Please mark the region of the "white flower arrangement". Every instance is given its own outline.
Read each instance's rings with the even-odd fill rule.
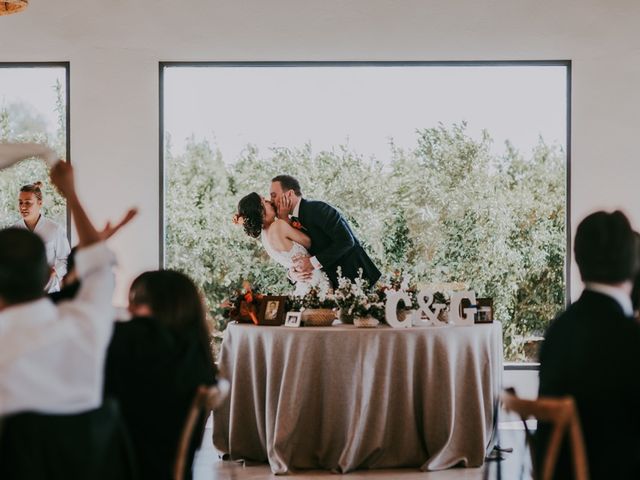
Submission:
[[[334,292],[334,299],[341,311],[341,318],[344,323],[352,323],[355,318],[360,317],[367,317],[371,316],[380,320],[384,320],[384,302],[378,292],[370,290],[367,280],[362,278],[362,272],[360,269],[358,278],[352,281],[351,279],[342,277],[340,268],[338,268],[338,287]]]

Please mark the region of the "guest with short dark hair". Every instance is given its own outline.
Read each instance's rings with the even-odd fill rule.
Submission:
[[[585,441],[591,479],[621,479],[640,478],[640,330],[640,325],[632,319],[633,311],[631,299],[632,281],[638,270],[638,257],[633,231],[626,216],[620,211],[609,213],[600,211],[587,216],[577,228],[574,247],[575,256],[585,288],[580,298],[550,324],[540,354],[540,379],[539,396],[572,396],[576,401]],[[564,448],[560,457],[555,478],[572,478],[568,447]],[[550,428],[546,425],[539,425],[537,437],[539,443],[538,452],[540,465],[547,444]]]
[[[216,371],[212,355],[209,330],[206,323],[204,305],[198,289],[185,274],[169,270],[145,272],[135,279],[130,289],[129,306],[133,319],[127,322],[119,322],[116,326],[107,358],[105,380],[105,395],[113,397],[119,401],[138,461],[141,478],[151,480],[170,479],[180,436],[190,406],[199,385],[215,385]],[[199,441],[202,437],[205,419],[201,419],[200,428],[194,436]],[[190,466],[196,449],[191,449],[188,465]],[[190,478],[190,470],[185,474]]]

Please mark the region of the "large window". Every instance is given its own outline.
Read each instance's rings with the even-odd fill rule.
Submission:
[[[257,282],[274,292],[291,290],[281,267],[271,261],[260,246],[230,221],[239,198],[253,191],[268,196],[270,179],[277,174],[290,174],[300,179],[305,196],[329,201],[343,212],[384,274],[401,270],[421,283],[464,282],[481,296],[494,297],[497,318],[503,322],[507,359],[517,361],[535,360],[535,348],[549,320],[565,305],[567,246],[568,104],[569,62],[489,63],[370,63],[164,64],[161,72],[164,204],[164,265],[188,271],[205,290],[213,316],[231,284],[246,278]]]
[[[67,158],[68,146],[67,132],[68,128],[68,63],[30,63],[12,64],[0,63],[0,142],[33,142],[47,144],[57,152],[61,158]],[[39,181],[43,182],[44,211],[46,215],[61,225],[67,225],[65,202],[50,185],[47,166],[41,160],[33,159],[18,164],[0,173],[0,227],[7,227],[20,219],[17,205],[18,193],[21,186]]]

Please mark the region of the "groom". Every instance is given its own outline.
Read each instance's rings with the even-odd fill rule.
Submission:
[[[271,200],[276,207],[279,218],[289,221],[294,228],[299,228],[311,238],[310,256],[299,257],[289,272],[289,277],[295,281],[306,280],[310,278],[314,269],[322,269],[327,275],[334,289],[338,286],[337,270],[340,266],[343,277],[354,279],[358,277],[359,269],[362,269],[362,276],[373,286],[381,274],[360,244],[342,215],[333,206],[321,201],[303,199],[299,182],[294,177],[287,175],[279,175],[272,179],[270,191]]]

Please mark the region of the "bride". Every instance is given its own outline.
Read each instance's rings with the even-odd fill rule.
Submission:
[[[238,210],[234,218],[234,223],[242,225],[246,234],[254,238],[260,237],[263,245],[271,259],[288,269],[292,267],[296,258],[303,256],[309,256],[308,249],[311,245],[311,241],[308,235],[293,227],[286,221],[277,218],[275,208],[271,201],[252,191],[238,202]],[[312,286],[324,291],[328,290],[330,286],[328,278],[322,270],[316,269],[309,280],[297,282],[294,295],[303,296]]]

